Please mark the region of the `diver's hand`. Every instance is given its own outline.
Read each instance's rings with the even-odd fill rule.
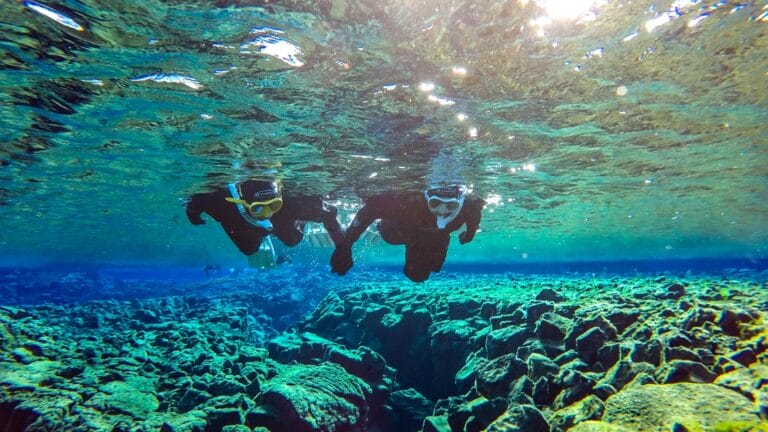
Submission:
[[[335,249],[331,257],[331,272],[336,273],[341,276],[345,275],[352,266],[353,266],[352,253],[351,247],[344,246],[340,246]]]
[[[459,234],[459,238],[460,244],[465,244],[471,241],[474,237],[474,233],[470,233],[469,231],[465,231]]]
[[[196,212],[188,210],[187,208],[186,214],[191,224],[196,225],[201,225],[206,223],[201,217],[201,213]]]

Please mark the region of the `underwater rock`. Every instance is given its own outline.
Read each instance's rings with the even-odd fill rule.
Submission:
[[[541,340],[537,339],[528,339],[522,346],[518,347],[515,351],[516,356],[521,359],[525,360],[533,354],[549,355],[548,348],[554,353],[554,352],[558,353],[552,355],[556,355],[560,353],[559,349],[555,346],[549,345],[545,345]]]
[[[532,326],[541,318],[543,314],[554,311],[554,307],[553,303],[544,301],[534,301],[524,305],[526,320],[528,326]]]
[[[452,320],[464,320],[476,316],[480,309],[481,305],[477,300],[471,299],[461,299],[463,300],[454,299],[448,301],[448,318]]]
[[[684,425],[690,430],[711,430],[718,424],[728,422],[756,422],[760,419],[754,413],[754,408],[748,399],[734,391],[712,384],[679,383],[675,384],[630,386],[606,400],[603,421],[636,431],[670,430],[675,422]]]
[[[681,298],[686,295],[686,291],[685,286],[679,283],[675,282],[674,283],[670,283],[663,287],[659,296],[659,298],[664,299],[669,299],[676,300]]]
[[[404,430],[417,430],[421,427],[423,420],[433,412],[434,403],[426,398],[414,389],[406,389],[392,392],[389,396],[389,403],[394,410],[388,414],[398,416],[393,422]]]
[[[353,351],[334,346],[326,355],[327,360],[340,365],[349,373],[363,379],[367,382],[378,382],[382,377],[386,368],[386,362],[382,356],[366,346],[362,346]]]
[[[204,391],[197,389],[193,387],[189,387],[182,395],[177,404],[176,407],[180,412],[185,412],[190,410],[194,408],[199,405],[201,405],[210,399],[211,395]]]
[[[717,377],[714,383],[729,389],[736,391],[755,402],[755,403],[764,417],[768,412],[768,398],[766,398],[768,389],[765,384],[768,383],[768,364],[754,364],[747,368],[740,368]]]
[[[547,312],[541,316],[541,318],[536,323],[533,333],[541,339],[544,339],[556,341],[560,341],[564,339],[567,330],[571,323],[566,319],[555,313]]]
[[[640,432],[640,431],[629,429],[616,425],[600,421],[589,420],[577,424],[573,427],[567,430],[570,432]]]
[[[489,358],[495,358],[505,354],[513,353],[532,335],[526,328],[508,327],[499,329],[491,331],[486,338],[485,343],[485,348]]]
[[[476,377],[476,373],[480,366],[488,361],[480,355],[481,350],[472,353],[468,356],[464,365],[455,375],[455,385],[459,393],[464,393],[470,389],[474,385]]]
[[[621,360],[612,366],[598,382],[596,386],[603,385],[608,385],[615,391],[620,390],[630,383],[637,376],[642,373],[651,375],[655,373],[656,367],[650,363],[640,362],[634,362],[626,360]]]
[[[531,397],[536,405],[542,406],[551,404],[557,394],[559,389],[554,386],[552,381],[545,377],[539,377],[534,383]]]
[[[686,333],[682,332],[677,329],[670,329],[659,334],[658,337],[659,342],[666,347],[693,347],[694,345],[690,337]]]
[[[716,323],[718,315],[716,310],[710,308],[699,307],[689,310],[681,320],[681,328],[684,330],[689,331],[695,328],[704,326],[707,323]]]
[[[637,322],[641,315],[641,311],[635,308],[627,309],[613,309],[608,311],[604,316],[615,328],[618,334],[622,333],[628,328]]]
[[[555,362],[545,355],[534,353],[528,357],[527,362],[528,375],[534,381],[542,377],[545,377],[550,379],[555,377],[558,375],[560,368]]]
[[[596,316],[589,316],[581,317],[575,321],[573,326],[570,329],[564,341],[566,349],[576,349],[576,340],[592,328],[596,328],[601,330],[606,340],[612,340],[616,338],[618,332],[614,326],[603,315],[598,315]]]
[[[245,425],[239,424],[230,424],[222,427],[220,432],[254,432],[251,428]],[[215,429],[218,425],[209,421],[208,425],[210,429]],[[255,432],[270,432],[263,428],[257,428]]]
[[[558,293],[552,288],[545,288],[538,293],[534,299],[544,301],[555,303],[559,303],[566,300],[566,298]]]
[[[451,426],[448,421],[448,415],[439,415],[437,416],[429,416],[425,418],[421,431],[424,432],[452,432]]]
[[[752,323],[758,318],[758,314],[745,310],[736,309],[729,307],[721,310],[716,322],[723,330],[727,334],[733,336],[740,336],[743,325]]]
[[[592,390],[593,395],[604,401],[609,397],[619,391],[611,385],[606,383],[597,383]]]
[[[742,365],[747,367],[754,363],[758,360],[757,356],[754,351],[750,348],[743,348],[728,355],[728,358]]]
[[[308,332],[299,333],[286,333],[270,340],[268,344],[268,349],[270,357],[282,363],[296,362],[310,364],[315,363],[319,360],[325,360],[342,366],[347,372],[360,378],[370,383],[376,382],[380,380],[386,368],[386,362],[382,356],[366,346],[362,346],[354,350],[349,350],[338,344]]]
[[[573,361],[579,361],[578,354],[575,350],[571,349],[571,350],[566,351],[559,355],[554,358],[554,362],[561,366],[562,366]],[[586,366],[586,364],[583,365]]]
[[[531,405],[534,404],[533,396],[535,388],[535,384],[527,375],[519,378],[512,383],[507,398],[510,404],[527,404]]]
[[[591,395],[571,405],[553,412],[548,417],[549,423],[553,431],[558,432],[567,430],[576,424],[589,420],[598,420],[604,415],[604,404],[598,397]]]
[[[711,383],[717,376],[704,365],[698,362],[682,360],[674,360],[667,364],[666,367],[657,373],[657,378],[660,382],[667,383],[689,382],[700,383]]]
[[[433,324],[430,328],[430,351],[434,373],[435,387],[444,390],[453,390],[455,385],[454,377],[464,364],[466,357],[474,350],[473,346],[467,343],[471,338],[477,329],[467,322],[453,320],[451,321],[441,321]]]
[[[563,390],[559,392],[554,400],[554,407],[557,409],[563,408],[585,397],[592,392],[592,390],[596,383],[595,379],[580,371],[571,369],[562,369],[560,376],[557,377],[556,382],[561,389]]]
[[[24,346],[11,350],[11,355],[15,361],[24,364],[29,364],[38,360],[39,360],[39,355]]]
[[[467,395],[468,400],[464,403],[457,405],[449,406],[446,419],[448,430],[459,431],[478,431],[485,430],[487,426],[502,414],[506,409],[508,405],[507,401],[503,398],[497,398],[489,400],[482,396],[478,396],[473,398],[474,394]],[[427,424],[425,421],[425,430]]]
[[[273,431],[297,432],[323,430],[339,430],[361,428],[365,428],[367,404],[366,400],[372,393],[371,387],[359,378],[349,374],[340,366],[333,364],[323,364],[315,366],[301,365],[284,365],[279,374],[265,383],[262,391],[256,399],[257,406],[266,413],[254,426],[263,426]]]
[[[484,430],[495,420],[504,413],[509,404],[505,398],[497,398],[490,400],[482,397],[466,403],[472,415],[465,425],[467,430]]]
[[[598,351],[608,339],[604,331],[597,327],[592,327],[577,338],[575,342],[575,349],[581,360],[590,365],[595,363],[598,359]]]
[[[664,350],[664,356],[665,360],[669,362],[673,360],[683,360],[701,363],[703,359],[696,352],[689,348],[685,347],[666,347]]]
[[[206,391],[213,396],[236,395],[245,392],[245,386],[231,378],[221,377],[217,377],[205,386]]]
[[[527,432],[531,431],[544,432],[550,432],[550,427],[546,419],[543,415],[535,406],[529,405],[518,405],[509,408],[496,420],[485,429],[488,432]]]
[[[269,357],[281,363],[289,363],[293,361],[301,363],[310,363],[323,358],[329,347],[338,345],[331,341],[315,334],[308,332],[300,333],[284,333],[270,340],[267,344],[267,348],[269,353]]]
[[[636,341],[631,341],[631,350],[628,358],[634,362],[645,362],[657,366],[661,364],[662,356],[662,343],[657,339],[652,339],[652,340],[640,342]]]
[[[128,382],[124,381],[112,381],[99,387],[99,391],[83,405],[95,408],[104,413],[117,414],[125,414],[137,418],[145,418],[151,413],[156,411],[159,406],[159,402],[156,396],[152,392],[154,387],[148,381],[135,377],[131,377]]]
[[[528,372],[526,363],[512,354],[507,354],[482,364],[477,372],[476,383],[478,392],[488,399],[507,395],[509,391],[511,383],[516,379],[524,375]]]

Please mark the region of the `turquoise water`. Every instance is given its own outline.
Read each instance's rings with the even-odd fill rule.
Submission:
[[[50,265],[156,267],[244,266],[246,262],[214,222],[198,228],[187,223],[181,203],[193,193],[267,172],[276,174],[289,190],[321,194],[340,208],[342,225],[346,225],[360,205],[360,197],[391,189],[420,190],[436,175],[459,177],[488,202],[477,238],[465,247],[452,243],[447,263],[510,265],[556,262],[705,259],[764,263],[768,246],[768,101],[765,83],[768,67],[767,2],[633,1],[558,2],[554,1],[332,1],[328,2],[150,1],[121,2],[87,0],[46,2],[6,1],[2,3],[0,83],[0,215],[0,255],[8,267]],[[358,265],[401,264],[403,248],[377,243],[356,247]],[[303,244],[292,250],[293,259],[323,266],[332,251]]]
[[[0,8],[0,428],[5,431],[222,432],[248,431],[525,432],[765,430],[768,413],[768,92],[768,1],[668,0],[268,0],[2,0]],[[254,268],[209,214],[204,225],[191,225],[184,208],[190,196],[254,177],[279,179],[286,195],[319,195],[338,209],[341,225],[347,228],[367,197],[387,191],[420,191],[439,181],[461,182],[486,202],[477,236],[464,246],[454,233],[443,270],[419,284],[403,275],[404,247],[386,244],[373,228],[354,246],[354,266],[344,278],[330,272],[331,243],[318,224],[306,226],[305,240],[293,248],[274,241],[281,264],[268,270]]]

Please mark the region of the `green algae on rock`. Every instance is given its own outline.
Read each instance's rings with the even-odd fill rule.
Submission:
[[[373,393],[371,387],[359,378],[349,374],[340,366],[333,364],[314,365],[287,365],[282,367],[279,374],[266,384],[256,400],[258,406],[257,410],[263,412],[265,426],[271,429],[301,432],[321,430],[353,430],[365,424],[367,405],[366,399]]]
[[[682,383],[660,385],[652,384],[630,387],[609,398],[605,404],[605,414],[602,420],[636,431],[670,430],[676,422],[692,430],[698,427],[708,430],[723,422],[755,422],[759,420],[753,402],[736,392],[714,384]]]

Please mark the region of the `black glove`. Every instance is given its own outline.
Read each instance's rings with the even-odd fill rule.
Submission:
[[[342,246],[336,248],[333,253],[331,257],[331,272],[336,273],[341,276],[345,275],[352,266],[353,266],[352,253],[351,247]]]
[[[465,231],[459,234],[459,238],[460,244],[465,244],[469,242],[473,239],[474,235],[475,234],[468,232],[470,231]]]
[[[201,214],[200,212],[196,212],[191,210],[187,207],[186,212],[186,214],[190,222],[194,225],[200,225],[205,224],[205,221],[201,218]]]

